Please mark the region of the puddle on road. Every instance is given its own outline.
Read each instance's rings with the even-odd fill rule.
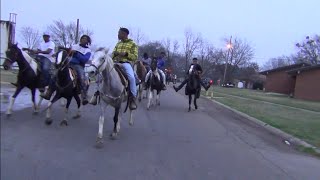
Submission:
[[[27,108],[32,107],[31,94],[30,90],[26,88],[24,88],[17,97],[14,104],[13,109],[13,111],[19,110]],[[2,114],[4,112],[7,110],[9,103],[11,97],[15,91],[15,88],[2,88],[1,86],[0,99],[1,106],[0,110]],[[39,100],[39,95],[38,97],[39,92],[37,92],[36,98],[36,102],[40,101]]]

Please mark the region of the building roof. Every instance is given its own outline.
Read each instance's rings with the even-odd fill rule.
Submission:
[[[259,74],[266,75],[273,72],[284,71],[288,71],[296,69],[303,67],[310,66],[309,64],[305,63],[297,63],[299,64],[288,65],[290,66],[285,66],[273,69],[260,72]]]
[[[309,66],[308,66],[295,69],[287,71],[287,73],[292,75],[299,74],[302,72],[313,70],[317,69],[320,70],[320,64],[315,65]]]

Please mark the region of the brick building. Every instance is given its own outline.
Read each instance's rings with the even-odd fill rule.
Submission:
[[[266,80],[264,86],[266,92],[273,92],[291,95],[298,99],[310,100],[315,101],[320,101],[320,65],[313,65],[313,66],[303,63],[299,63],[301,64],[296,64],[265,71],[259,73],[266,76]]]

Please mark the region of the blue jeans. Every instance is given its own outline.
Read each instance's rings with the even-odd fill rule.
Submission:
[[[130,63],[123,63],[122,65],[124,70],[125,70],[127,77],[128,77],[130,89],[133,96],[136,97],[137,95],[137,90],[135,77],[133,69]]]
[[[73,69],[74,70],[76,71],[77,75],[77,79],[80,86],[80,89],[84,92],[86,92],[87,88],[86,90],[86,84],[85,82],[86,78],[85,74],[84,67],[78,64],[74,64],[70,63],[70,65]]]
[[[41,71],[44,81],[43,83],[47,85],[50,84],[51,77],[50,76],[51,61],[47,58],[43,56],[39,55],[38,56],[37,54],[36,59],[40,64]]]

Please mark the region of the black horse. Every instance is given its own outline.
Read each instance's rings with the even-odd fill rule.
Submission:
[[[201,87],[200,86],[200,77],[198,72],[194,69],[193,70],[193,66],[192,65],[189,71],[189,79],[185,88],[185,94],[189,96],[189,105],[188,112],[192,111],[191,110],[192,95],[194,95],[194,106],[196,110],[198,108],[197,104],[197,100],[200,96]]]
[[[156,105],[160,105],[160,93],[163,87],[163,85],[161,81],[161,75],[158,70],[157,65],[157,59],[155,58],[153,58],[151,62],[151,71],[152,71],[148,81],[149,81],[147,92],[148,92],[148,98],[147,109],[150,109],[150,105],[153,104],[154,100],[154,91],[156,91],[156,96],[155,103]]]
[[[51,114],[51,108],[52,104],[59,100],[62,97],[66,99],[67,101],[65,108],[65,116],[63,120],[61,121],[60,125],[68,125],[68,117],[67,119],[68,114],[69,106],[73,97],[75,99],[77,103],[78,110],[77,114],[72,118],[78,118],[81,116],[80,113],[81,102],[80,97],[79,98],[80,91],[77,85],[77,79],[75,71],[74,71],[69,67],[70,53],[69,54],[67,50],[61,49],[63,50],[59,50],[56,56],[56,60],[55,65],[57,70],[53,81],[54,83],[50,85],[51,90],[56,92],[55,96],[53,98],[48,105],[47,110],[46,120],[46,124],[49,125],[52,123]]]
[[[41,96],[38,105],[36,105],[35,100],[35,93],[37,88],[43,94],[45,87],[49,85],[50,79],[43,79],[42,74],[37,61],[26,52],[18,48],[17,44],[9,44],[6,54],[7,58],[5,60],[3,64],[4,69],[7,70],[11,69],[13,63],[17,62],[19,69],[18,73],[15,93],[13,95],[6,113],[8,115],[12,115],[12,109],[14,102],[16,98],[24,87],[28,87],[31,91],[34,113],[37,113],[40,107],[42,100]]]

